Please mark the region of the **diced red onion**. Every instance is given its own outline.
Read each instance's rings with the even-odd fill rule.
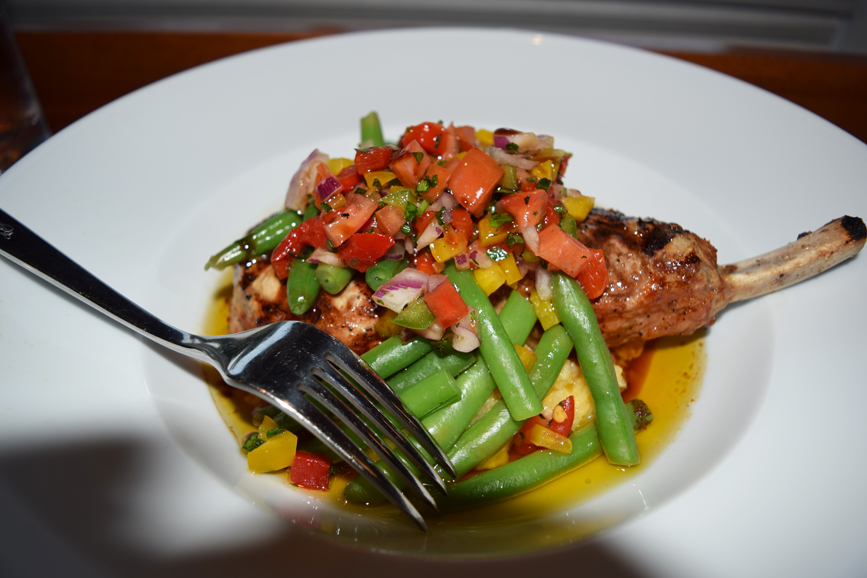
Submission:
[[[316,264],[323,263],[337,267],[344,267],[345,265],[342,259],[336,254],[322,248],[316,248],[308,259],[308,262]]]
[[[444,230],[442,226],[441,227],[434,217],[419,237],[416,246],[418,249],[422,249],[428,246],[443,234]]]
[[[401,260],[405,253],[405,248],[403,244],[397,243],[388,250],[384,256],[384,258],[391,260]]]
[[[537,267],[535,275],[535,288],[540,297],[544,300],[551,300],[553,295],[552,292],[552,273],[542,267]]]
[[[578,189],[566,188],[565,187],[562,194],[566,197],[573,198],[582,197],[583,195]]]
[[[438,275],[431,275],[428,280],[428,285],[427,292],[431,292],[443,282],[447,281],[447,277],[445,275],[441,275],[437,274]]]
[[[438,341],[442,339],[445,333],[445,329],[435,320],[431,325],[424,329],[420,330],[414,330],[417,334],[423,337],[434,341]]]
[[[455,350],[462,352],[469,352],[478,348],[480,344],[475,325],[473,321],[475,310],[472,308],[468,314],[454,325],[452,326],[451,330],[453,334],[452,345]]]
[[[429,274],[423,272],[413,268],[406,268],[384,284],[371,296],[375,302],[395,312],[400,312],[409,303],[420,296],[427,286]]]
[[[494,146],[507,151],[508,144],[513,143],[518,146],[518,151],[522,153],[533,152],[548,148],[553,148],[554,141],[553,137],[546,135],[542,135],[538,136],[533,133],[527,133],[509,129],[501,128],[494,131]]]
[[[484,248],[479,245],[478,241],[476,241],[468,248],[468,257],[470,261],[475,263],[479,268],[486,269],[492,267],[495,262],[487,256]]]
[[[484,147],[484,152],[501,165],[510,165],[527,170],[531,170],[540,164],[538,162],[516,154],[510,154],[495,146]]]
[[[407,236],[404,240],[404,247],[407,254],[413,254],[415,251],[415,246],[411,238]]]
[[[321,200],[323,201],[327,200],[330,196],[337,192],[342,190],[342,184],[333,175],[329,175],[316,186],[316,190]]]
[[[466,252],[458,255],[457,254],[454,258],[455,265],[458,270],[468,270],[471,268],[469,258]]]
[[[528,226],[520,230],[521,235],[525,242],[525,245],[537,256],[539,252],[540,246],[539,234],[535,226]]]
[[[451,193],[443,193],[436,201],[429,206],[429,209],[436,212],[440,210],[441,208],[452,209],[458,206],[458,202]]]
[[[329,161],[329,156],[315,149],[302,164],[290,181],[285,200],[284,205],[287,210],[294,210],[301,211],[305,209],[309,195],[313,192],[317,176],[317,165]]]
[[[442,220],[444,224],[448,224],[452,223],[453,219],[452,215],[451,210],[447,209],[445,211],[444,209],[442,216]]]

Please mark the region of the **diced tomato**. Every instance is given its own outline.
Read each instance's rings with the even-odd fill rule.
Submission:
[[[502,211],[511,214],[520,230],[528,226],[535,226],[541,222],[547,211],[546,207],[549,197],[547,192],[541,189],[537,189],[528,193],[515,193],[506,195],[500,200],[498,204]]]
[[[434,152],[440,160],[447,160],[452,158],[460,152],[460,149],[456,132],[453,122],[445,129],[440,137],[439,142]]]
[[[545,226],[551,225],[552,224],[559,225],[560,221],[560,215],[556,212],[555,208],[560,203],[554,199],[549,197],[547,204],[545,216],[542,221]]]
[[[527,192],[535,190],[537,187],[537,181],[527,170],[520,168],[516,168],[516,176],[519,182],[519,187],[521,191]]]
[[[473,147],[475,143],[475,129],[471,126],[461,126],[455,127],[455,131],[461,153],[462,152],[466,151]]]
[[[465,240],[468,242],[472,237],[474,230],[474,226],[471,215],[465,209],[452,209],[451,212],[452,220],[451,224],[454,229],[464,236]]]
[[[436,154],[437,145],[439,144],[440,138],[444,130],[441,124],[430,122],[425,122],[408,128],[402,137],[400,144],[405,147],[411,142],[415,141],[426,151],[430,154]]]
[[[394,239],[390,236],[377,233],[354,233],[336,252],[346,265],[361,272],[365,272],[370,267],[374,265],[395,243]]]
[[[374,147],[367,149],[357,151],[355,157],[355,165],[358,173],[362,174],[374,171],[386,169],[391,161],[392,156],[396,149],[390,146],[385,146],[381,147]]]
[[[548,225],[539,234],[539,251],[536,255],[573,277],[577,277],[585,266],[592,258],[592,251],[556,225]]]
[[[424,296],[424,300],[436,318],[437,322],[445,329],[456,323],[466,316],[469,312],[469,308],[464,301],[458,292],[453,283],[446,281],[436,287],[432,292],[428,293]]]
[[[343,190],[347,192],[352,192],[363,180],[359,174],[355,166],[351,165],[344,168],[336,177],[343,187]]]
[[[272,253],[270,261],[278,278],[285,279],[288,275],[288,269],[293,259],[300,257],[303,249],[309,246],[323,249],[327,246],[325,229],[319,217],[312,217],[290,231]]]
[[[393,236],[398,233],[405,222],[404,216],[404,212],[394,205],[386,205],[380,209],[375,213],[378,229],[386,235]]]
[[[338,247],[353,234],[360,230],[363,226],[374,213],[378,207],[378,203],[359,194],[348,194],[346,205],[324,216],[324,223],[325,235],[334,247]]]
[[[438,274],[439,270],[435,267],[438,265],[428,249],[417,255],[414,259],[413,267],[420,271],[427,273],[431,275]]]
[[[604,254],[602,250],[590,249],[592,255],[588,263],[581,271],[576,279],[587,295],[589,299],[594,299],[602,295],[609,283],[609,277]]]
[[[415,219],[414,228],[417,234],[421,234],[425,230],[432,220],[436,217],[436,213],[432,211],[427,211]]]
[[[458,202],[477,218],[481,216],[492,197],[494,189],[504,174],[503,169],[493,158],[474,146],[464,156],[453,171],[449,180],[449,187]]]
[[[295,485],[309,489],[324,490],[328,490],[330,483],[330,471],[332,463],[331,459],[323,454],[317,454],[311,453],[301,450],[297,450],[292,464],[290,470],[290,481]]]
[[[403,185],[407,187],[415,188],[421,178],[425,173],[431,163],[431,159],[416,140],[412,140],[400,153],[396,155],[389,165],[389,167],[395,174]]]
[[[554,418],[547,427],[556,433],[563,436],[568,436],[571,432],[574,421],[575,405],[574,400],[574,396],[570,396],[559,403],[560,407],[564,410],[566,417],[564,421],[558,422]]]
[[[447,187],[451,171],[443,166],[441,166],[436,163],[431,163],[427,169],[425,176],[429,182],[429,190],[419,193],[419,196],[431,203],[435,202],[443,193]]]

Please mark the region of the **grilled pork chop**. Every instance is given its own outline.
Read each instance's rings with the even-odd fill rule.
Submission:
[[[714,323],[717,314],[729,303],[770,293],[815,275],[857,254],[865,244],[867,229],[860,218],[842,217],[814,232],[801,234],[797,241],[764,255],[726,266],[717,266],[716,249],[707,241],[677,225],[646,219],[629,218],[617,212],[594,209],[579,227],[578,234],[584,244],[604,251],[609,272],[609,284],[604,293],[594,301],[594,308],[606,341],[612,347],[635,341],[644,341],[663,336],[688,334]],[[360,354],[381,341],[376,329],[377,319],[385,311],[370,300],[372,292],[359,275],[337,297],[321,292],[312,310],[301,317],[289,312],[284,283],[279,282],[270,264],[260,262],[246,267],[236,266],[230,316],[230,331],[237,331],[284,319],[296,319],[312,323],[334,335]]]

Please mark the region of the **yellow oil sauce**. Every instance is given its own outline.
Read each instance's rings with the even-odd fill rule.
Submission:
[[[703,330],[692,336],[662,338],[648,344],[641,356],[629,363],[626,373],[629,386],[624,395],[625,400],[639,398],[647,404],[654,416],[653,422],[645,429],[637,432],[636,439],[642,460],[639,466],[628,468],[612,466],[604,458],[600,458],[529,493],[477,510],[449,514],[441,517],[437,523],[477,524],[482,516],[487,523],[519,519],[553,512],[593,498],[631,479],[648,467],[653,461],[675,438],[690,415],[690,406],[698,397],[706,361]],[[226,386],[215,371],[205,367],[205,377],[215,403],[226,424],[240,445],[249,433],[257,431],[250,418],[252,409],[262,402],[258,398]],[[231,295],[231,277],[226,277],[215,295],[207,316],[205,332],[211,336],[228,332],[228,302]],[[336,475],[327,494],[336,501],[342,501],[343,490],[350,478]],[[375,507],[378,516],[389,515],[385,510],[392,507]],[[346,504],[350,509],[358,511],[363,507]],[[285,477],[288,483],[288,473],[274,474]]]

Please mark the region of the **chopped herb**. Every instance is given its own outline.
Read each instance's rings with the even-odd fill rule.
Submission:
[[[373,183],[373,187],[380,189],[382,188],[382,184],[380,182],[378,178],[374,178]]]
[[[254,433],[249,437],[246,440],[243,445],[243,449],[249,452],[252,451],[264,443],[264,440],[260,439],[258,433]]]
[[[445,211],[445,207],[442,207],[436,214],[436,218],[438,223],[440,226],[444,226],[445,224],[443,220],[443,216]]]
[[[334,209],[327,203],[323,202],[319,205],[324,213],[329,213]]]
[[[409,223],[405,223],[401,226],[400,231],[405,234],[409,236],[412,232],[412,229]]]
[[[525,242],[523,238],[520,234],[514,233],[508,233],[506,240],[507,244],[510,248],[517,244],[524,244]]]
[[[504,248],[494,246],[486,250],[486,255],[494,261],[501,261],[507,258],[509,254]]]
[[[535,183],[539,181],[538,180],[536,177],[528,177],[527,180],[529,182]]]
[[[419,208],[415,204],[411,202],[407,202],[404,213],[404,219],[409,222],[416,217],[419,213]]]
[[[554,210],[557,214],[562,215],[564,215],[568,213],[568,211],[564,205],[560,204],[556,204],[558,205],[554,205]]]
[[[357,187],[354,192],[357,194],[365,195],[368,191],[365,189],[361,187]]]
[[[412,153],[416,160],[418,164],[421,164],[425,156],[423,152],[415,152],[413,153]]]
[[[524,197],[524,201],[525,205],[529,206],[530,195],[528,195]]]
[[[548,190],[551,184],[551,180],[546,178],[543,178],[538,181],[538,187],[541,189]]]
[[[511,215],[504,213],[500,213],[494,214],[488,217],[491,227],[497,228],[506,224],[513,221],[513,219]]]
[[[441,140],[441,136],[443,135],[439,134],[441,135],[437,135],[434,140],[435,147],[433,148],[438,149],[440,146]]]
[[[519,146],[516,144],[518,143],[510,142],[506,144],[506,151],[509,153],[517,153],[519,150]]]
[[[434,174],[429,178],[430,186],[435,187],[437,186],[438,180],[438,175]]]
[[[270,430],[266,433],[267,437],[270,438],[275,436],[288,430],[285,430],[287,429],[281,427],[277,427]]]
[[[329,251],[333,251],[334,249],[333,242],[332,244],[331,240],[326,238],[326,244],[327,248]]]
[[[430,189],[430,182],[426,177],[421,179],[420,179],[416,187],[416,191],[421,193],[426,192]]]

